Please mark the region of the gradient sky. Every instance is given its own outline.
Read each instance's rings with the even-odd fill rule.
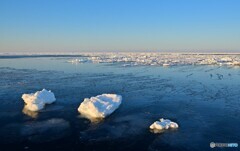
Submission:
[[[45,51],[64,51],[68,52],[77,51],[133,51],[138,50],[143,51],[147,50],[174,51],[240,51],[240,0],[0,0],[0,52],[15,52],[28,51],[32,52]]]

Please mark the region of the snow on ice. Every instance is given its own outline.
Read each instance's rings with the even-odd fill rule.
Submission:
[[[85,98],[83,102],[80,105],[78,109],[79,112],[85,117],[91,120],[92,119],[100,118],[100,119],[104,118],[114,112],[120,105],[122,100],[122,96],[121,95],[113,94],[103,94],[95,97],[87,98]]]

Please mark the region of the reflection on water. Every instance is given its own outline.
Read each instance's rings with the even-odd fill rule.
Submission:
[[[169,130],[161,129],[163,130],[155,129],[150,129],[150,133],[151,132],[155,134],[159,134],[163,133],[167,131],[172,131],[173,132],[179,130],[177,129],[167,129]]]
[[[91,121],[92,124],[96,124],[100,123],[104,121],[104,118],[95,118],[85,115],[83,115],[79,113],[80,115],[77,117],[81,118],[85,118]]]
[[[36,112],[28,110],[28,109],[25,104],[24,107],[22,111],[24,114],[29,116],[33,118],[37,118],[38,114],[38,112]]]
[[[23,150],[26,148],[30,150],[70,150],[109,150],[190,150],[212,150],[209,146],[209,142],[239,142],[240,138],[239,130],[240,120],[240,69],[223,66],[178,66],[165,68],[154,66],[123,67],[121,64],[94,64],[86,63],[74,65],[76,64],[67,63],[68,58],[31,58],[9,59],[0,59],[0,111],[0,150]],[[103,93],[114,93],[121,94],[123,98],[122,105],[110,116],[103,120],[97,120],[92,123],[87,119],[81,117],[77,110],[80,103],[86,98]],[[51,89],[54,92],[57,99],[56,103],[48,106],[39,112],[29,112],[24,107],[24,103],[20,96],[24,93],[34,92],[43,88]],[[150,131],[149,126],[157,119],[164,117],[176,121],[180,125],[179,129],[155,133]]]

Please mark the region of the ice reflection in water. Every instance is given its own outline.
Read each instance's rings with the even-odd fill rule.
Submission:
[[[36,112],[28,110],[26,107],[26,105],[24,105],[24,107],[22,111],[24,114],[29,116],[33,118],[37,118],[38,114],[38,113],[39,112],[35,111]]]

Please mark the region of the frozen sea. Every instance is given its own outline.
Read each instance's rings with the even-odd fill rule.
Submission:
[[[157,150],[166,151],[170,150],[175,151],[191,151],[195,150],[199,151],[214,150],[208,145],[212,142],[227,143],[240,143],[240,67],[235,66],[203,65],[184,65],[164,67],[162,66],[123,66],[122,62],[106,63],[93,63],[89,62],[81,63],[69,63],[68,60],[74,59],[74,56],[36,56],[28,57],[24,56],[16,57],[1,57],[0,62],[0,151],[21,150],[55,150],[59,151],[64,150],[88,150],[101,151],[124,150],[128,151],[135,150],[139,151],[144,150],[154,151]],[[123,98],[121,106],[111,115],[104,120],[92,122],[80,116],[77,110],[80,103],[86,98],[98,95],[104,93],[114,93],[122,95]],[[30,112],[24,108],[24,103],[20,96],[24,93],[32,93],[44,88],[52,90],[57,98],[56,102],[47,106],[39,112]],[[180,127],[176,130],[168,130],[163,133],[154,133],[149,130],[149,126],[160,118],[168,118],[178,123]],[[239,148],[221,148],[221,150],[238,150]]]

